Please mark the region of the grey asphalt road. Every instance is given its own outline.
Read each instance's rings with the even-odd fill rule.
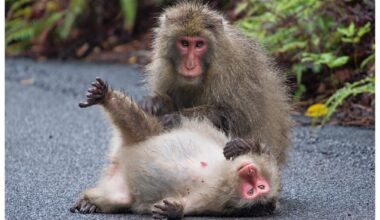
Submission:
[[[6,91],[5,95],[6,109],[6,127],[5,150],[6,154],[5,207],[6,219],[137,219],[148,218],[150,216],[98,214],[83,215],[70,213],[68,209],[77,199],[81,191],[95,184],[106,161],[104,156],[110,135],[109,127],[100,109],[95,107],[84,110],[78,107],[78,102],[83,100],[86,89],[96,76],[100,76],[109,82],[114,88],[123,89],[138,100],[146,92],[139,83],[141,75],[137,70],[124,65],[106,64],[92,64],[77,62],[64,62],[52,61],[41,63],[23,59],[7,59],[6,64]],[[296,127],[293,131],[293,146],[289,156],[289,161],[282,174],[283,191],[281,197],[281,206],[273,215],[262,219],[374,219],[375,166],[374,161],[374,130],[361,128],[328,126],[320,130],[308,127]]]

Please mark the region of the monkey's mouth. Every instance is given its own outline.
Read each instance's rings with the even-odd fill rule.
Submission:
[[[188,76],[182,75],[184,79],[185,79],[190,81],[195,79],[199,76],[189,76],[191,75]]]
[[[185,75],[181,74],[182,78],[189,82],[190,82],[194,81],[199,78],[199,75]]]

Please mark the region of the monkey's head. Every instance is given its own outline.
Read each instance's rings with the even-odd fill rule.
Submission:
[[[174,7],[166,9],[159,21],[160,25],[155,31],[156,36],[154,46],[161,53],[160,57],[168,60],[173,67],[175,77],[181,85],[200,85],[204,79],[214,54],[215,49],[218,36],[223,32],[223,17],[214,11],[209,9],[208,6],[198,3],[182,2]]]
[[[226,212],[232,214],[247,214],[252,215],[259,214],[258,212],[268,208],[271,213],[275,209],[280,189],[280,180],[278,167],[274,158],[268,154],[263,154],[259,155],[246,155],[240,156],[232,161],[232,165],[228,175],[234,175],[235,177],[234,185],[230,197],[225,206]]]

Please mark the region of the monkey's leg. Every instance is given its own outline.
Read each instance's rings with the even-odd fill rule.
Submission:
[[[69,210],[74,213],[77,211],[82,214],[97,213],[120,213],[127,212],[129,207],[129,200],[122,201],[115,200],[108,195],[104,193],[104,189],[98,188],[92,188],[85,191],[81,197]]]
[[[155,219],[163,219],[174,220],[183,218],[184,214],[184,208],[182,203],[173,199],[165,199],[160,202],[154,204],[152,211],[152,217]]]
[[[121,133],[123,138],[126,143],[133,143],[142,141],[149,137],[160,133],[162,129],[158,119],[149,114],[144,112],[139,106],[123,93],[109,89],[107,84],[99,78],[96,78],[96,82],[92,82],[92,87],[88,91],[87,100],[78,105],[82,108],[97,104],[102,105],[109,116],[113,124]]]
[[[122,171],[118,168],[116,163],[112,163],[96,187],[87,190],[83,193],[78,201],[70,209],[71,212],[77,212],[84,214],[97,212],[110,213],[118,213],[127,211],[131,200],[129,189],[126,181]]]

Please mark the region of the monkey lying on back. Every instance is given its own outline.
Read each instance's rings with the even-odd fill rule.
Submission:
[[[73,212],[87,213],[100,212],[107,213],[131,211],[135,213],[144,214],[152,213],[154,218],[161,218],[176,219],[188,215],[211,214],[217,215],[242,214],[248,214],[255,215],[257,210],[264,208],[274,209],[279,193],[279,175],[277,163],[275,159],[264,146],[257,146],[254,152],[237,157],[233,160],[226,160],[223,154],[223,146],[230,140],[223,132],[217,129],[206,119],[183,119],[180,126],[168,131],[164,131],[157,118],[145,112],[127,96],[119,92],[108,89],[107,85],[98,77],[89,90],[86,102],[80,103],[80,107],[88,107],[99,103],[108,115],[115,130],[110,155],[111,163],[96,187],[85,191],[78,202],[69,210]],[[238,213],[244,208],[251,209],[251,213]]]

